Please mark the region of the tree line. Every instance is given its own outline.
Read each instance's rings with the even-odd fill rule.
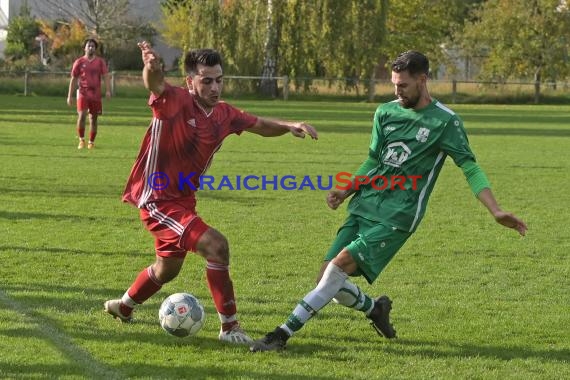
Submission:
[[[511,79],[535,81],[535,97],[538,102],[541,83],[566,80],[570,72],[568,53],[570,41],[570,10],[566,0],[161,0],[160,5],[162,14],[160,26],[129,16],[129,0],[43,0],[61,11],[58,19],[37,20],[24,11],[20,16],[10,20],[4,66],[31,65],[38,54],[36,36],[45,36],[49,67],[68,67],[74,57],[82,52],[80,45],[86,36],[95,35],[103,42],[105,56],[112,61],[114,69],[141,69],[135,41],[160,35],[170,46],[185,50],[199,47],[212,47],[220,50],[225,59],[225,72],[230,75],[263,76],[259,90],[277,96],[276,76],[289,76],[297,89],[310,86],[310,78],[346,78],[346,83],[366,83],[370,99],[374,96],[374,80],[386,79],[388,63],[400,52],[413,49],[424,52],[431,60],[433,69],[445,65],[449,75],[454,76],[465,62],[478,69],[478,78],[501,83]]]

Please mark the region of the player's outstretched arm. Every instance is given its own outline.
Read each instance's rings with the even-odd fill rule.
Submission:
[[[485,188],[479,193],[477,197],[486,207],[493,216],[496,221],[506,227],[514,229],[518,231],[521,236],[526,235],[527,227],[523,220],[517,217],[513,214],[502,210],[498,204],[492,192],[489,188]]]
[[[162,64],[159,55],[154,51],[149,43],[145,41],[137,44],[141,50],[143,65],[143,81],[146,88],[158,97],[163,92],[165,87],[164,80],[164,74],[162,68]]]
[[[303,122],[292,122],[279,120],[275,120],[259,117],[255,125],[247,130],[247,131],[266,137],[272,137],[284,135],[289,132],[297,137],[304,138],[307,134],[313,139],[318,139],[318,134],[315,128],[308,124]]]

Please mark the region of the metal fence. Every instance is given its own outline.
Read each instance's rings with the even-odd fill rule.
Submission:
[[[432,80],[429,85],[430,91],[434,96],[451,103],[459,103],[470,102],[478,98],[485,98],[490,100],[502,98],[530,100],[534,98],[535,88],[539,84],[542,97],[562,97],[570,95],[570,82],[538,83],[530,81],[502,82],[454,80]],[[287,99],[291,97],[338,97],[365,100],[369,98],[368,89],[370,82],[356,80],[352,78],[299,78],[275,77],[277,92],[268,97]],[[34,95],[67,96],[70,77],[68,72],[53,72],[31,71],[18,72],[0,71],[0,93],[24,95],[25,96]],[[111,72],[111,91],[116,96],[146,96],[147,92],[143,86],[140,72],[133,73],[125,72]],[[224,93],[225,97],[260,96],[259,87],[263,78],[252,76],[224,76]],[[393,98],[393,84],[388,80],[374,80],[374,98]],[[168,75],[168,81],[175,85],[184,85],[184,78],[177,74]]]
[[[68,92],[70,79],[70,72],[20,71],[0,71],[0,93],[16,94],[25,96],[36,95],[66,96]],[[110,72],[111,93],[116,96],[125,96],[138,95],[147,92],[143,87],[140,71],[136,73],[122,72]],[[262,78],[250,76],[224,76],[224,93],[237,95],[256,94]],[[276,77],[271,79],[276,80],[279,96],[286,100],[288,97],[289,81],[288,77]],[[167,75],[169,83],[184,86],[184,78],[179,75]]]

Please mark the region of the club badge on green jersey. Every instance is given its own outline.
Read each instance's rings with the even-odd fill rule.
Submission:
[[[390,166],[399,168],[408,158],[411,153],[411,149],[407,145],[402,142],[396,142],[389,144],[386,148],[386,153],[383,160],[383,163]]]
[[[426,128],[422,127],[420,127],[417,134],[416,135],[416,140],[421,143],[425,143],[427,141],[429,134],[430,130]]]

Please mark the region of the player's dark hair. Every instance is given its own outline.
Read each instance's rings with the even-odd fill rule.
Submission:
[[[98,43],[95,39],[91,38],[89,38],[84,40],[83,46],[84,48],[87,44],[87,43],[91,42],[95,45],[95,49],[99,48],[98,47]]]
[[[223,62],[220,53],[215,50],[211,49],[197,49],[188,51],[185,58],[185,70],[187,75],[191,75],[195,74],[197,69],[197,65],[200,64],[211,67],[218,65],[223,66]]]
[[[398,73],[408,71],[410,75],[415,76],[419,74],[424,74],[429,75],[429,61],[427,57],[423,54],[419,52],[410,50],[402,53],[391,63],[392,71]]]

